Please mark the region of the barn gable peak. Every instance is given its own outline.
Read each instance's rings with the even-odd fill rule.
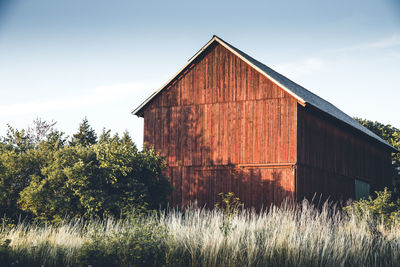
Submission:
[[[378,136],[363,126],[332,104],[318,96],[279,73],[260,62],[233,46],[214,34],[213,36],[195,55],[191,57],[185,65],[159,89],[156,91],[131,113],[134,115],[139,116],[143,116],[143,110],[151,100],[167,87],[174,80],[197,58],[212,44],[216,42],[223,46],[261,74],[276,84],[287,93],[292,96],[303,106],[309,105],[344,123],[370,137],[392,150],[397,151],[396,149]]]

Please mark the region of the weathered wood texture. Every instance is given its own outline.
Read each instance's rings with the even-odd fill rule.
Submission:
[[[390,184],[391,156],[390,152],[375,141],[370,139],[342,124],[311,108],[305,108],[299,105],[298,110],[298,150],[297,187],[297,197],[300,199],[304,197],[311,199],[315,195],[318,199],[322,196],[322,200],[328,197],[333,200],[346,200],[349,198],[354,198],[354,179],[356,178],[368,182],[372,192]]]
[[[185,206],[196,201],[201,206],[213,207],[220,192],[235,192],[248,207],[262,208],[272,203],[279,204],[284,198],[294,198],[301,201],[304,197],[311,199],[314,197],[335,200],[354,198],[354,178],[370,183],[372,191],[390,184],[390,173],[391,155],[387,148],[326,114],[310,107],[299,105],[297,100],[224,47],[217,43],[213,43],[204,51],[157,95],[151,100],[143,110],[144,124],[144,142],[153,147],[168,159],[166,173],[170,178],[175,189],[171,198],[173,205]]]
[[[294,179],[293,172],[290,168],[268,169],[270,168],[241,169],[226,165],[220,166],[183,166],[169,167],[168,170],[174,186],[175,190],[173,197],[173,203],[184,206],[192,203],[197,202],[199,206],[213,207],[218,200],[217,193],[224,192],[234,192],[244,203],[246,207],[252,207],[259,209],[263,207],[267,207],[272,203],[280,203],[286,198],[294,198]]]
[[[279,202],[286,197],[294,197],[294,171],[290,165],[296,162],[297,153],[296,136],[297,104],[296,100],[222,46],[213,44],[175,80],[148,104],[143,114],[145,127],[144,142],[152,146],[163,155],[167,157],[168,168],[167,173],[171,179],[175,189],[172,198],[173,205],[185,205],[196,200],[200,206],[214,206],[218,192],[234,191],[244,202],[246,206],[260,207]],[[277,163],[285,163],[280,165],[273,165]]]

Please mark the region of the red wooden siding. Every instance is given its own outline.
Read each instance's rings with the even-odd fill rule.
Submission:
[[[174,81],[150,102],[143,113],[145,126],[144,141],[167,157],[168,168],[167,173],[171,179],[175,189],[172,198],[173,205],[185,205],[196,200],[200,205],[214,206],[218,192],[234,191],[249,206],[260,207],[279,202],[286,197],[293,197],[295,189],[293,164],[297,161],[296,127],[297,115],[297,104],[296,100],[222,46],[218,45],[211,45],[204,54],[197,59]]]
[[[293,169],[284,167],[280,168],[236,168],[233,166],[192,166],[168,167],[169,174],[172,179],[173,185],[175,189],[173,203],[185,205],[196,202],[200,206],[213,207],[217,200],[218,193],[233,191],[244,202],[246,207],[253,207],[257,209],[268,206],[273,203],[279,203],[286,198],[293,198],[294,189],[294,184]]]
[[[370,183],[372,192],[390,184],[391,156],[390,151],[377,144],[377,142],[367,139],[357,132],[337,123],[333,120],[321,115],[317,111],[298,106],[298,151],[297,195],[300,199],[304,197],[311,198],[316,194],[318,198],[321,193],[323,198],[329,197],[334,200],[354,198],[354,178],[360,179]]]
[[[354,197],[354,178],[369,182],[373,191],[390,184],[391,154],[387,147],[307,104],[305,107],[298,104],[297,100],[224,47],[216,42],[210,45],[165,88],[150,101],[140,113],[144,118],[144,141],[166,157],[168,166],[166,171],[175,189],[171,198],[173,205],[184,206],[194,202],[201,206],[214,207],[218,193],[233,191],[244,201],[245,206],[259,208],[268,206],[272,203],[279,204],[284,198],[294,198],[298,200],[322,196],[322,201],[328,197],[333,200],[346,200]]]

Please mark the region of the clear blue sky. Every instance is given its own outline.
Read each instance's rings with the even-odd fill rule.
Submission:
[[[181,68],[189,58],[215,34],[332,103],[350,115],[388,123],[400,128],[400,5],[398,0],[360,1],[207,1],[86,1],[22,0],[0,0],[0,134],[4,135],[7,123],[19,128],[26,128],[37,115],[44,119],[58,121],[57,127],[70,135],[75,132],[84,115],[98,132],[104,127],[120,133],[127,129],[138,144],[142,145],[142,121],[129,113]]]

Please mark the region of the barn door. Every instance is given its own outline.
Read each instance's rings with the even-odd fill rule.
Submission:
[[[355,200],[359,200],[362,198],[367,199],[370,194],[370,187],[369,183],[366,182],[358,179],[355,179]]]

